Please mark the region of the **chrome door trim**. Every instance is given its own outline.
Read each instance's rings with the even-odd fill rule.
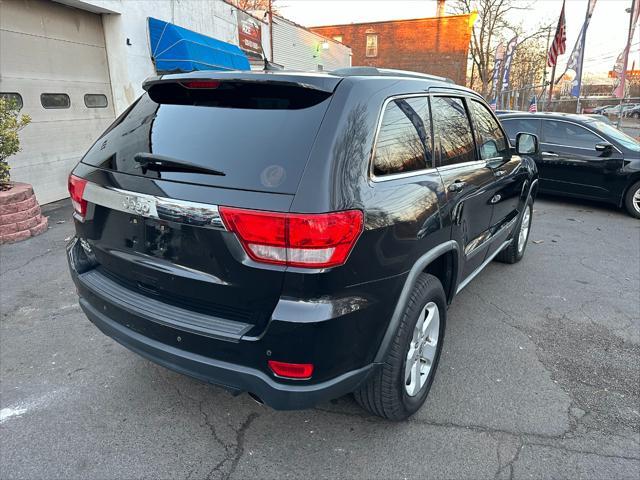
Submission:
[[[493,259],[505,248],[510,244],[512,240],[510,239],[506,241],[494,252],[477,268],[464,279],[458,286],[456,293],[457,294],[469,284]]]
[[[153,219],[169,221],[206,228],[225,230],[217,205],[173,199],[114,188],[107,188],[88,181],[83,192],[83,199],[90,203],[98,205],[114,210]]]
[[[519,217],[515,215],[515,217],[501,226],[493,233],[490,229],[484,232],[466,245],[464,251],[467,261],[494,239],[500,235],[505,231],[510,230],[514,225]]]

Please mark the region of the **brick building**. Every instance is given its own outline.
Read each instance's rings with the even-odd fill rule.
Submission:
[[[464,85],[466,81],[467,61],[472,25],[472,15],[463,15],[443,16],[428,18],[312,27],[311,30],[351,47],[352,51],[352,65],[357,66],[372,66],[407,70],[443,76],[453,79],[457,83]]]

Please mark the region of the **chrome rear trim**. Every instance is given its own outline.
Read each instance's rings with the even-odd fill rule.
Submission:
[[[206,228],[219,229],[224,230],[225,228],[216,205],[167,198],[113,188],[102,187],[94,183],[88,182],[84,190],[83,199],[91,203],[114,210],[153,219],[170,221],[185,224]]]

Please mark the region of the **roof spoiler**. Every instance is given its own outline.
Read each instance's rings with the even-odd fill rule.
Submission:
[[[287,86],[292,86],[329,93],[333,92],[342,79],[336,76],[307,74],[302,72],[273,71],[198,71],[181,74],[171,74],[149,77],[143,82],[142,86],[145,91],[149,92],[152,87],[163,84],[173,83],[173,84],[202,81],[213,81],[243,83],[250,83]]]

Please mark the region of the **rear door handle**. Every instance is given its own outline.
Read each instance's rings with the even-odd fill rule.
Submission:
[[[542,156],[549,157],[558,157],[558,154],[557,154],[553,152],[542,152]]]
[[[449,183],[448,190],[450,192],[458,192],[463,190],[466,185],[466,182],[458,180],[457,180],[450,184]]]
[[[506,170],[498,170],[493,173],[498,177],[501,177],[505,175],[507,173]]]

